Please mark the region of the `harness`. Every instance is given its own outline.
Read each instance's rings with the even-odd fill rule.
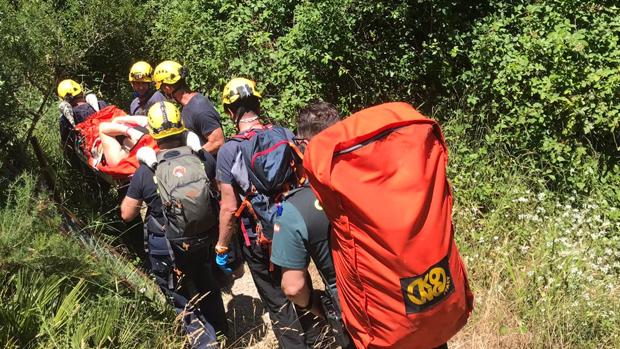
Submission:
[[[250,180],[248,183],[249,188],[245,189],[246,193],[243,197],[241,204],[234,215],[239,221],[244,240],[246,246],[249,247],[251,244],[247,229],[244,224],[242,214],[246,210],[254,221],[257,238],[257,243],[266,250],[268,256],[271,256],[271,249],[272,239],[266,235],[261,219],[256,212],[251,201],[252,198],[258,195],[265,195],[268,201],[268,207],[275,204],[276,212],[276,217],[282,215],[282,208],[281,204],[285,197],[299,186],[305,182],[305,178],[303,177],[298,179],[297,185],[285,184],[281,191],[273,195],[260,194]],[[260,131],[264,132],[273,128],[273,124],[269,124],[254,128],[243,133],[232,136],[230,139],[238,142],[248,141]],[[299,158],[303,160],[303,155],[296,145],[292,142],[288,140],[288,145],[294,150]],[[294,174],[297,173],[297,164],[293,161],[291,165]],[[270,261],[269,271],[273,272],[275,268]],[[270,150],[269,149],[254,154],[255,157]],[[274,147],[282,144],[279,141]],[[252,169],[246,169],[248,172]]]

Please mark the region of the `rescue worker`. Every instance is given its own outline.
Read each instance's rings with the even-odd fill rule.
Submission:
[[[139,155],[142,163],[132,178],[126,195],[121,204],[121,217],[126,222],[133,220],[140,212],[142,201],[148,206],[144,227],[146,244],[153,274],[160,288],[172,302],[177,312],[183,314],[183,326],[193,348],[211,347],[214,343],[213,330],[221,334],[228,333],[228,325],[220,290],[212,274],[209,255],[213,256],[212,249],[217,233],[212,234],[212,242],[190,243],[192,247],[184,250],[166,238],[164,209],[154,178],[154,171],[151,167],[156,160],[146,160]],[[157,141],[160,152],[169,151],[164,154],[164,159],[175,150],[189,142],[193,135],[197,144],[194,148],[198,149],[208,178],[213,180],[215,173],[215,160],[210,153],[201,150],[196,134],[188,133],[182,122],[180,112],[171,102],[159,102],[151,107],[148,112],[148,122],[150,135]]]
[[[343,348],[354,348],[341,320],[339,304],[336,289],[336,275],[329,245],[330,229],[329,221],[323,212],[322,207],[310,188],[309,183],[287,194],[282,204],[281,214],[276,218],[272,247],[271,262],[283,268],[281,286],[284,293],[296,306],[298,314],[311,313],[318,317],[327,319],[332,328],[332,333],[324,341],[335,342]],[[316,134],[340,120],[340,114],[331,104],[324,102],[315,102],[300,110],[297,119],[297,141],[301,149]],[[311,258],[317,268],[326,288],[325,292],[312,289],[312,281],[309,277],[308,268]]]
[[[152,77],[153,73],[152,65],[144,61],[139,61],[131,66],[128,79],[134,91],[134,98],[130,104],[129,113],[131,115],[141,115],[146,116],[148,109],[155,103],[165,100],[165,96],[154,88]]]
[[[199,136],[204,149],[215,156],[221,146],[224,142],[224,136],[221,125],[220,116],[209,99],[200,93],[190,90],[187,84],[186,79],[187,71],[182,65],[174,61],[165,61],[156,66],[153,77],[155,83],[155,87],[162,92],[168,99],[173,100],[180,104],[182,107],[181,113],[183,121],[187,128],[195,133]]]
[[[300,313],[308,312],[328,319],[335,341],[342,348],[356,348],[342,321],[341,309],[336,287],[336,273],[330,247],[331,230],[330,223],[319,201],[308,184],[287,194],[283,200],[281,212],[276,219],[276,227],[272,244],[271,262],[282,267],[282,280],[281,286],[284,292],[295,304]],[[324,102],[315,102],[300,110],[297,117],[297,134],[296,141],[303,150],[313,137],[325,129],[337,123],[341,118],[338,112],[331,104]],[[313,289],[308,270],[310,260],[314,261],[325,286],[325,292]],[[447,349],[447,343],[433,349]]]
[[[59,106],[61,113],[59,119],[59,123],[61,146],[63,152],[71,164],[74,168],[83,170],[87,168],[79,159],[74,150],[74,146],[76,141],[74,127],[82,122],[97,111],[107,106],[107,104],[104,100],[91,99],[91,103],[87,102],[83,92],[82,86],[74,80],[70,79],[65,79],[59,83],[57,89],[58,97],[62,100]]]
[[[260,297],[269,314],[274,332],[281,348],[307,348],[314,344],[318,332],[316,328],[305,331],[292,303],[285,296],[276,277],[278,270],[270,273],[270,265],[268,248],[264,248],[259,242],[255,229],[256,223],[246,208],[240,218],[241,230],[245,232],[236,236],[239,240],[242,247],[242,254],[248,266]],[[240,181],[249,181],[249,178],[239,178],[233,175],[232,167],[239,152],[242,141],[228,140],[221,148],[217,156],[216,178],[221,192],[219,239],[215,247],[216,255],[216,262],[220,268],[230,273],[232,269],[228,262],[229,247],[236,231],[236,220],[235,214],[241,203],[243,190]],[[270,132],[265,130],[260,118],[260,103],[261,95],[256,89],[255,82],[244,78],[234,78],[224,87],[223,98],[224,109],[235,124],[240,135],[253,131],[260,132]],[[242,236],[247,236],[248,240],[243,242]]]
[[[74,126],[82,122],[97,111],[93,106],[86,101],[84,95],[82,86],[74,80],[67,79],[60,82],[57,88],[57,92],[60,99],[65,103],[61,103],[61,114],[59,120],[61,139],[64,148],[66,145],[73,146],[75,139],[72,131]],[[98,110],[107,106],[106,102],[98,99],[97,104]],[[71,110],[62,109],[65,106],[69,106]]]

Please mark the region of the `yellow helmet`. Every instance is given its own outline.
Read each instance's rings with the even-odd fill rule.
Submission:
[[[151,106],[148,111],[147,116],[149,128],[149,132],[154,139],[160,139],[182,133],[187,130],[186,129],[183,124],[179,109],[172,103],[165,101],[161,101]]]
[[[129,75],[129,82],[152,82],[153,69],[150,64],[144,61],[139,61],[132,65]]]
[[[186,69],[180,64],[174,61],[165,61],[156,66],[153,76],[153,80],[156,85],[156,89],[159,89],[162,83],[169,84],[173,84],[179,81],[185,77],[186,73]]]
[[[60,82],[57,88],[58,95],[61,99],[65,99],[68,97],[75,97],[83,92],[81,85],[75,81],[71,79],[67,79]]]
[[[233,78],[224,87],[222,100],[224,105],[232,104],[238,100],[252,96],[259,98],[262,98],[261,94],[256,90],[256,84],[254,81],[244,78]]]

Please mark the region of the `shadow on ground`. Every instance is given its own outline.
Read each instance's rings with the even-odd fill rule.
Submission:
[[[262,315],[266,312],[260,299],[242,294],[239,295],[234,295],[227,305],[227,317],[229,321],[232,337],[230,343],[226,348],[246,348],[251,345],[262,340],[266,336],[268,326],[263,320]]]

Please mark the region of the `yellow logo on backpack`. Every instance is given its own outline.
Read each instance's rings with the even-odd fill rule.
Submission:
[[[404,278],[400,280],[407,314],[420,312],[443,300],[449,294],[454,290],[451,280],[448,259],[447,257],[430,268],[424,273],[416,277]]]

